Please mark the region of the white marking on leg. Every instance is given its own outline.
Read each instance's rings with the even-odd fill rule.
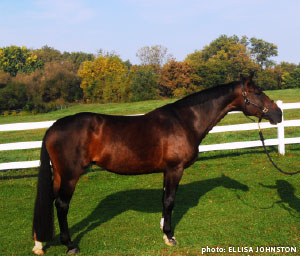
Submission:
[[[164,217],[162,217],[160,221],[160,229],[163,230],[164,222]]]
[[[32,250],[34,254],[39,255],[44,255],[43,246],[42,247],[42,242],[36,241],[35,240],[35,244]]]
[[[36,241],[35,242],[35,247],[39,249],[43,249],[42,242]]]

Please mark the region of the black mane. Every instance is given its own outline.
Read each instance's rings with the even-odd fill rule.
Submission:
[[[200,91],[187,96],[173,103],[175,106],[180,107],[187,107],[205,103],[212,100],[223,96],[233,92],[235,85],[239,83],[240,82],[230,82],[232,83],[217,85],[217,86],[206,89]]]

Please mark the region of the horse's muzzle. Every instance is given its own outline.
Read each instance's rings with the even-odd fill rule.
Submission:
[[[276,109],[271,109],[267,112],[263,118],[268,119],[271,124],[275,125],[281,122],[282,122],[282,113],[281,109],[277,107]]]

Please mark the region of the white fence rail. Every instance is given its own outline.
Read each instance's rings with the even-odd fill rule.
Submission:
[[[272,128],[277,128],[277,139],[269,139],[265,140],[266,146],[271,146],[278,145],[279,153],[284,154],[285,152],[285,144],[291,144],[300,143],[300,137],[292,138],[284,138],[284,127],[300,127],[300,120],[288,120],[276,125],[272,125],[266,122],[261,123],[261,129]],[[262,146],[261,140],[255,141],[248,141],[225,143],[221,144],[203,145],[199,145],[199,152],[203,152],[217,150],[226,150],[258,147]],[[0,131],[15,131],[48,128],[56,121],[46,121],[44,122],[18,123],[0,125]],[[248,123],[246,124],[242,124],[222,126],[216,126],[209,132],[212,133],[254,130],[258,129],[257,123]],[[42,143],[41,141],[33,141],[29,142],[21,142],[0,144],[0,151],[17,150],[40,148]],[[34,161],[24,161],[5,163],[0,163],[0,170],[15,169],[31,168],[39,166],[39,159]],[[300,109],[300,103],[287,103],[283,104],[282,101],[277,101],[277,105],[283,110],[288,109]],[[241,112],[230,112],[230,114],[239,113]]]

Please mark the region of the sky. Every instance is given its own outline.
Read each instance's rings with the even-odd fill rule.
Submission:
[[[273,58],[277,63],[284,61],[300,64],[300,0],[252,0],[248,1],[238,0],[0,0],[0,47],[13,45],[24,46],[34,49],[47,45],[61,51],[79,51],[96,54],[99,49],[110,52],[114,51],[124,60],[128,59],[134,64],[139,64],[136,54],[138,49],[145,46],[162,45],[179,61],[184,60],[187,55],[201,49],[222,34],[229,36],[236,35],[260,38],[278,46],[278,56]]]

